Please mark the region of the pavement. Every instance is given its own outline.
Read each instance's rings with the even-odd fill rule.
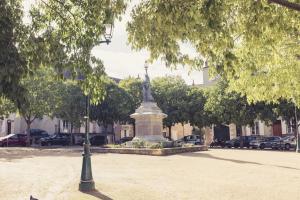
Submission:
[[[91,200],[95,199],[110,200],[184,200],[279,200],[287,199],[292,200],[300,200],[300,155],[293,152],[261,151],[226,149],[212,149],[208,151],[193,153],[187,153],[162,157],[138,155],[114,154],[92,154],[93,175],[97,190],[89,193],[78,192],[82,160],[81,152],[77,149],[73,150],[60,148],[53,150],[30,148],[0,148],[0,200],[24,200],[29,199],[30,195],[39,200]]]

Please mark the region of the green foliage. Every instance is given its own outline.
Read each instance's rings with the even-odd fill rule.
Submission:
[[[265,101],[270,102],[277,102],[281,99],[294,99],[300,107],[300,67],[299,62],[300,48],[299,41],[300,23],[299,19],[300,13],[272,3],[266,0],[256,1],[243,1],[229,0],[225,1],[217,0],[184,0],[170,1],[166,0],[158,1],[147,0],[136,6],[132,13],[132,20],[128,25],[129,41],[135,49],[145,48],[150,51],[150,61],[162,57],[166,60],[168,65],[188,64],[197,69],[201,67],[199,60],[204,59],[208,62],[211,71],[219,74],[228,80],[230,89],[247,96],[247,100],[251,102]],[[182,43],[189,43],[198,54],[195,59],[183,53],[180,47]]]
[[[123,89],[128,94],[128,98],[124,98],[123,101],[127,101],[126,104],[130,108],[128,113],[123,116],[126,117],[120,120],[124,122],[134,123],[134,121],[129,115],[135,112],[135,108],[136,110],[140,104],[141,104],[143,96],[142,91],[142,83],[141,79],[132,77],[128,77],[128,78],[121,80],[119,84],[119,87]]]
[[[16,107],[14,106],[13,102],[7,99],[8,98],[0,97],[0,119],[4,119],[3,118],[8,116],[9,114],[14,112],[16,111]]]
[[[153,96],[158,105],[164,113],[168,115],[163,121],[165,126],[169,127],[177,123],[181,123],[188,122],[188,114],[185,108],[187,105],[187,95],[188,87],[182,78],[178,77],[170,76],[162,77],[153,79],[151,83],[152,88]]]
[[[90,63],[96,59],[91,56],[91,49],[104,41],[105,27],[105,23],[113,23],[115,19],[119,18],[121,14],[125,11],[125,2],[122,0],[111,1],[111,0],[98,1],[90,0],[79,0],[81,1],[66,0],[62,1],[52,0],[45,1],[41,0],[31,9],[30,14],[32,18],[32,28],[36,38],[41,38],[41,49],[44,55],[42,61],[47,64],[52,66],[57,69],[67,69],[76,77],[78,73],[88,74],[93,72],[92,68]]]
[[[85,108],[86,104],[85,100],[85,96],[83,92],[79,86],[74,81],[68,80],[69,81],[61,82],[58,86],[59,92],[61,100],[56,109],[54,116],[69,121],[72,125],[73,126],[78,128],[80,126],[84,119],[83,119],[85,115]]]
[[[21,116],[23,116],[28,126],[37,118],[41,118],[45,115],[48,116],[52,116],[54,111],[55,111],[60,103],[61,99],[61,94],[59,88],[60,84],[55,77],[55,73],[51,69],[47,68],[42,68],[37,70],[33,76],[28,76],[21,81],[22,85],[26,90],[25,99],[20,105],[19,111]]]
[[[228,87],[227,82],[221,81],[214,87],[206,91],[206,103],[204,109],[213,124],[224,124],[234,123],[237,125],[252,125],[256,119],[260,119],[266,122],[274,121],[278,116],[273,112],[274,105],[264,104],[266,103],[260,102],[253,104],[249,104],[246,98],[235,92],[228,91]]]
[[[148,145],[148,148],[153,149],[162,149],[163,148],[163,144],[160,142],[158,143],[153,143]]]
[[[120,121],[128,116],[128,113],[130,113],[130,105],[127,105],[128,99],[130,98],[129,96],[124,89],[120,88],[114,81],[108,78],[106,78],[104,85],[104,89],[106,92],[104,99],[100,104],[96,105],[92,105],[91,108],[90,114],[91,120],[93,120],[97,121],[99,125],[104,125],[105,128],[106,126],[110,124],[114,124],[114,122]]]
[[[60,75],[66,71],[70,72],[73,78],[77,78],[79,74],[86,77],[81,85],[84,92],[90,94],[93,103],[100,102],[103,98],[104,94],[102,80],[101,76],[105,75],[102,62],[91,55],[91,50],[98,45],[104,40],[105,28],[104,23],[114,23],[114,19],[120,19],[120,15],[124,12],[126,6],[124,0],[118,0],[114,1],[108,0],[101,1],[87,0],[66,0],[62,1],[58,0],[39,0],[34,3],[29,13],[29,20],[24,24],[23,19],[22,0],[2,0],[0,3],[0,73],[0,96],[4,95],[19,104],[24,101],[24,90],[20,85],[21,78],[34,73],[34,71],[40,67],[45,67],[54,68]]]
[[[16,104],[23,100],[22,97],[24,90],[20,85],[20,80],[26,71],[27,71],[24,59],[20,54],[17,48],[18,39],[19,39],[22,20],[22,16],[21,3],[23,1],[17,0],[1,0],[0,5],[0,69],[0,96],[4,96],[14,101]]]
[[[144,140],[136,139],[135,139],[131,141],[132,148],[145,148],[145,146],[146,144]]]
[[[208,113],[206,113],[204,108],[206,103],[206,98],[204,89],[200,88],[196,86],[191,86],[188,91],[188,95],[187,93],[188,98],[186,106],[186,113],[187,111],[189,117],[188,118],[190,124],[194,126],[194,125],[200,128],[204,127],[205,126],[211,125],[213,122],[209,117]]]

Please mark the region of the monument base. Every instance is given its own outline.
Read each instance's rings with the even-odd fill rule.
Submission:
[[[148,141],[152,140],[155,141],[163,141],[163,124],[162,122],[163,118],[167,117],[167,115],[163,113],[162,112],[155,102],[143,102],[140,107],[136,109],[135,113],[131,114],[130,117],[135,119],[135,127],[136,137],[141,139],[143,138]]]

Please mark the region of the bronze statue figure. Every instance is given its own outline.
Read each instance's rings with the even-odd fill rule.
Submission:
[[[145,69],[146,73],[145,75],[145,79],[142,85],[143,87],[143,102],[154,102],[154,99],[151,93],[150,79],[148,75],[147,68],[148,70],[148,66],[146,62],[145,65]]]

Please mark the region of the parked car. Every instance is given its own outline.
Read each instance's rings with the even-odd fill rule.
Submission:
[[[281,140],[281,137],[277,136],[270,136],[272,137],[267,137],[263,140],[260,142],[259,148],[262,149],[268,148],[272,148],[273,144]]]
[[[236,148],[241,147],[241,144],[243,148],[244,147],[250,148],[250,142],[254,140],[257,140],[262,138],[262,136],[252,135],[250,136],[240,136],[236,138],[229,140],[225,142],[225,146],[229,148],[233,147]]]
[[[134,138],[132,137],[124,137],[120,139],[120,143],[124,143],[132,140]]]
[[[227,140],[225,143],[225,147],[230,148],[234,147],[237,148],[240,146],[240,138],[233,138],[235,139]]]
[[[30,129],[30,144],[35,143],[37,143],[35,144],[39,143],[40,139],[43,138],[49,137],[49,135],[47,131],[40,129]],[[26,132],[23,133],[26,134]]]
[[[181,141],[183,143],[187,143],[191,144],[198,145],[202,144],[202,140],[200,135],[188,135],[186,136],[185,136],[178,141]]]
[[[259,148],[261,143],[264,139],[264,137],[260,137],[258,138],[257,138],[253,140],[252,139],[249,143],[249,147],[255,149]]]
[[[250,147],[252,147],[254,149],[258,148],[263,149],[268,148],[272,148],[273,144],[281,140],[281,137],[277,136],[271,136],[269,137],[265,137],[254,140],[250,142]]]
[[[40,139],[40,143],[42,146],[59,145],[65,145],[63,146],[70,144],[70,136],[69,134],[59,133],[58,134],[50,135],[52,136],[42,138]]]
[[[220,147],[224,148],[225,146],[225,141],[223,140],[215,139],[210,145],[210,147]]]
[[[296,137],[294,136],[287,136],[280,139],[280,140],[273,143],[272,146],[273,149],[283,149],[288,150],[296,148]]]
[[[26,138],[27,138],[25,134],[10,134],[4,137],[0,137],[0,146],[4,147],[7,146],[26,146]]]
[[[95,135],[91,137],[90,140],[91,145],[102,145],[106,144],[106,141],[105,136],[101,135]]]

